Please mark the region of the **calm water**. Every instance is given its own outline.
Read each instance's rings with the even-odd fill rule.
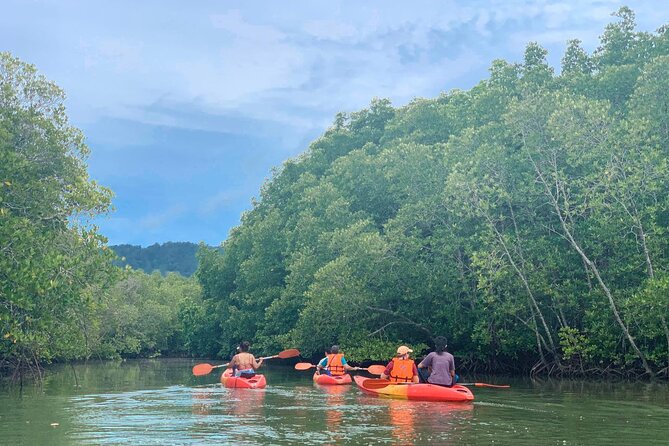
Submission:
[[[639,444],[669,444],[669,388],[665,385],[594,383],[569,381],[533,382],[498,378],[498,382],[510,383],[513,388],[506,390],[475,388],[476,401],[472,404],[426,403],[386,399],[365,395],[352,386],[318,387],[312,384],[310,373],[275,366],[265,370],[269,385],[265,390],[224,389],[218,383],[218,375],[195,378],[189,373],[194,361],[167,359],[83,364],[50,368],[43,388],[29,387],[24,389],[0,387],[0,444],[48,444],[249,444],[533,444],[580,445]]]

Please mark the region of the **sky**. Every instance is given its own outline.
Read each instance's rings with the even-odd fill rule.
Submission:
[[[90,177],[114,191],[113,211],[95,221],[111,245],[125,243],[145,246],[170,241],[186,241],[220,245],[259,193],[262,185],[283,162],[300,154],[332,124],[336,113],[364,109],[373,98],[389,98],[396,107],[420,97],[433,97],[453,89],[469,89],[487,76],[493,59],[521,62],[525,45],[535,40],[549,51],[548,62],[558,68],[567,40],[577,38],[589,52],[595,49],[606,24],[616,20],[610,15],[624,4],[635,10],[638,29],[651,32],[669,21],[669,1],[595,0],[561,1],[498,0],[422,1],[302,1],[38,0],[3,0],[0,22],[0,49],[36,66],[41,73],[64,89],[71,123],[83,130],[92,153],[88,160]]]

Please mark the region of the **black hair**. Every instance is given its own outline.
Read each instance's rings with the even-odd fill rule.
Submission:
[[[248,341],[244,341],[239,344],[239,348],[241,352],[248,352],[248,351],[250,347],[250,343]]]
[[[438,355],[440,355],[445,351],[446,351],[447,344],[447,340],[444,336],[439,336],[434,339],[435,345],[435,350]]]
[[[339,346],[337,345],[332,345],[330,349],[330,353],[333,354],[338,354],[339,352]]]

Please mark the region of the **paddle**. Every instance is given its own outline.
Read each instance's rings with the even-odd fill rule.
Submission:
[[[380,389],[388,386],[389,385],[412,385],[418,383],[408,382],[402,382],[396,383],[386,379],[368,379],[362,382],[362,387],[372,390]],[[456,385],[467,386],[485,387],[496,388],[510,388],[510,385],[496,385],[484,383],[456,383]]]
[[[224,364],[213,366],[207,363],[199,364],[195,365],[192,371],[195,376],[201,376],[209,374],[214,369],[228,366],[230,364],[229,362]],[[295,349],[288,349],[281,352],[276,355],[266,357],[258,358],[263,360],[276,358],[285,359],[295,357],[300,355],[299,350]]]
[[[403,385],[408,384],[414,384],[412,383],[394,383],[387,379],[367,379],[362,382],[362,387],[367,389],[374,390],[384,388],[390,385],[395,385],[399,384]]]
[[[294,368],[301,371],[316,367],[316,365],[304,362],[300,363],[297,363]]]
[[[384,372],[386,366],[380,365],[372,365],[366,368],[361,368],[357,367],[352,370],[365,371],[371,374],[378,375]],[[316,365],[308,363],[298,363],[294,366],[296,370],[307,370],[311,368],[317,367]]]
[[[378,375],[382,374],[385,370],[386,367],[382,365],[372,365],[365,369],[363,368],[358,370],[365,370],[369,373],[374,375]]]

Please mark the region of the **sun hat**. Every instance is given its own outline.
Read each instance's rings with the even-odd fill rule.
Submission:
[[[397,354],[403,355],[409,353],[413,352],[413,350],[404,345],[397,348]]]

